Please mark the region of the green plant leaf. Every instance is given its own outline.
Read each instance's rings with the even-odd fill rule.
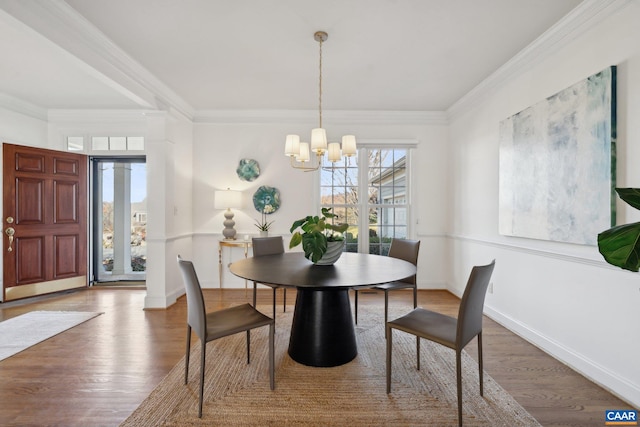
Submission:
[[[310,216],[308,216],[304,218],[298,220],[293,223],[290,229],[290,232],[292,232],[297,228],[304,224],[304,223],[308,221],[313,217]]]
[[[329,229],[338,232],[343,233],[348,229],[349,225],[345,223],[340,223],[342,224],[334,224],[336,225],[331,224],[327,224],[324,228]]]
[[[617,226],[603,232],[598,235],[598,246],[600,252],[608,263],[631,271],[638,272],[640,268],[640,222]]]
[[[634,188],[616,188],[616,192],[618,193],[619,197],[631,206],[635,208],[640,210],[640,189]]]
[[[335,218],[339,216],[330,212],[332,208],[322,208],[321,211],[323,217],[328,218]]]
[[[290,249],[298,245],[302,242],[302,235],[298,232],[296,232],[292,235],[289,246]]]
[[[309,259],[314,263],[321,259],[327,249],[327,240],[326,236],[322,233],[318,232],[312,232],[310,233],[305,233],[302,237],[302,243],[303,249],[305,253],[305,257]]]

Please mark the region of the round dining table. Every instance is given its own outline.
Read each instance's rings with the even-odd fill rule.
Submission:
[[[291,358],[304,365],[322,367],[338,366],[347,363],[357,356],[357,347],[348,289],[365,288],[380,284],[404,279],[416,275],[416,266],[409,262],[392,257],[357,253],[344,253],[334,265],[316,265],[304,257],[303,252],[289,252],[281,254],[253,257],[234,262],[230,266],[230,271],[236,276],[259,283],[295,288],[297,293],[288,351]]]

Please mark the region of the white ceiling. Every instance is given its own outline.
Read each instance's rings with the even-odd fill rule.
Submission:
[[[221,110],[312,110],[318,107],[318,44],[312,37],[317,29],[330,34],[323,46],[323,109],[335,110],[445,111],[578,6],[582,0],[367,0],[230,0],[0,0],[0,24],[4,30],[0,42],[0,98],[24,101],[45,109],[102,108],[160,108],[167,103],[184,111]]]

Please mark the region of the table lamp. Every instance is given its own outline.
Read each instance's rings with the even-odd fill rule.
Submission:
[[[242,208],[242,192],[228,189],[226,190],[219,190],[215,191],[215,209],[226,209],[224,214],[225,220],[223,223],[225,227],[222,232],[224,236],[225,240],[235,240],[236,230],[234,229],[235,221],[233,220],[234,214],[231,210],[233,208]]]

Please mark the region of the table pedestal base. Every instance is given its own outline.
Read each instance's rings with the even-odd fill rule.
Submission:
[[[348,289],[326,289],[298,288],[289,346],[289,356],[295,361],[308,366],[325,367],[338,366],[353,360],[357,354],[357,349],[354,326],[351,311]]]

